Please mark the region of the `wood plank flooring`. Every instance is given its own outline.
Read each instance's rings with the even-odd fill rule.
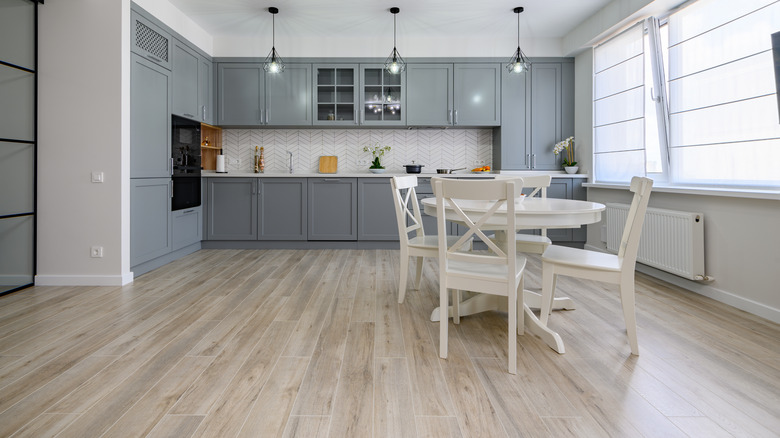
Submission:
[[[398,250],[202,250],[140,277],[127,287],[35,287],[0,298],[0,437],[476,437],[777,437],[780,430],[780,326],[733,308],[639,274],[637,281],[637,313],[640,356],[630,356],[617,290],[612,286],[561,277],[558,291],[575,299],[577,310],[554,312],[549,325],[561,334],[567,353],[559,356],[531,334],[518,337],[518,375],[506,373],[506,313],[490,312],[461,318],[461,325],[451,325],[448,360],[438,358],[438,324],[427,319],[438,301],[436,260],[427,260],[421,290],[408,289],[405,304],[397,304]],[[541,269],[538,257],[529,258],[525,288],[539,291]]]

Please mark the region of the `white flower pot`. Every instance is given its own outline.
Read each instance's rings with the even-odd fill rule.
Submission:
[[[564,169],[565,170],[567,174],[576,174],[579,168],[578,166],[565,166]]]

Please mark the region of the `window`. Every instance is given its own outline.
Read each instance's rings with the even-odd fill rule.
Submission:
[[[668,180],[671,184],[763,188],[780,186],[780,175],[774,168],[775,157],[780,156],[780,127],[772,59],[771,34],[780,30],[780,0],[748,0],[738,3],[722,0],[700,0],[671,14],[666,24],[659,27],[655,18],[646,21],[644,37],[642,83],[633,85],[643,106],[642,117],[638,116],[637,103],[610,101],[605,98],[602,74],[599,63],[610,44],[633,48],[637,43],[619,35],[594,49],[594,176],[596,182],[626,182],[630,176],[644,173],[658,180]],[[632,117],[634,128],[630,137],[612,138],[603,135],[603,113],[623,114]],[[618,156],[612,152],[618,149],[635,151],[634,156]],[[642,166],[637,166],[637,151],[642,150]]]

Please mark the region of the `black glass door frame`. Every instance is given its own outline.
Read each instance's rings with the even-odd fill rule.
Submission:
[[[32,4],[33,10],[33,18],[32,22],[34,42],[32,46],[33,56],[33,69],[0,58],[0,67],[10,74],[18,74],[23,77],[27,74],[32,75],[33,86],[32,95],[32,128],[31,139],[14,137],[14,133],[0,132],[0,146],[5,148],[5,152],[11,155],[15,153],[22,155],[31,152],[18,147],[26,145],[32,148],[32,168],[29,169],[32,189],[31,210],[25,209],[18,211],[0,211],[0,228],[6,236],[2,236],[6,242],[15,242],[17,238],[23,240],[27,238],[24,230],[26,219],[32,222],[31,237],[29,241],[30,246],[28,254],[31,258],[30,263],[31,272],[17,276],[25,279],[13,284],[0,284],[0,296],[33,286],[37,268],[37,166],[38,156],[37,152],[38,124],[37,106],[38,94],[38,7],[44,0],[23,0]],[[3,181],[7,187],[0,187],[0,190],[8,190],[9,200],[13,195],[9,194],[14,188],[13,181]],[[4,248],[10,254],[16,254],[15,248]],[[6,277],[15,277],[7,272],[1,272]],[[15,232],[22,236],[14,236]]]

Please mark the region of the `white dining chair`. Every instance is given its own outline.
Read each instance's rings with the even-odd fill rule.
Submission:
[[[416,257],[416,269],[415,288],[419,290],[425,256],[435,258],[439,256],[438,249],[439,242],[437,235],[426,235],[424,229],[419,205],[417,199],[415,189],[418,185],[417,177],[413,175],[407,176],[395,176],[391,178],[391,186],[393,193],[396,216],[399,233],[400,249],[400,275],[399,282],[398,303],[403,303],[406,291],[410,257]],[[458,236],[447,236],[447,241],[453,243],[458,240]],[[468,239],[463,249],[470,250],[472,240]],[[445,234],[444,228],[440,228],[441,234]],[[410,238],[409,233],[414,233],[414,237]]]
[[[516,251],[525,253],[536,254],[542,254],[552,243],[551,239],[547,236],[547,228],[540,228],[540,235],[535,235],[520,233],[515,234]],[[528,198],[535,197],[547,198],[547,189],[551,183],[551,174],[527,176],[522,177],[524,189],[533,188],[531,192],[524,197]],[[497,175],[495,179],[502,179],[507,178],[510,176]]]
[[[505,206],[505,217],[500,228],[509,235],[514,234],[516,228],[515,199],[520,196],[523,183],[521,178],[493,180],[458,180],[439,178],[431,178],[437,205],[437,221],[439,229],[444,229],[446,218],[445,207],[454,212],[459,223],[464,224],[468,231],[452,244],[443,235],[439,235],[439,269],[440,309],[448,309],[448,289],[463,290],[508,297],[508,372],[516,375],[517,334],[523,332],[523,314],[517,294],[523,292],[523,276],[526,258],[517,253],[511,240],[506,238],[503,249],[487,237],[483,228],[491,219],[495,222],[498,209]],[[448,358],[448,320],[446,312],[440,310],[440,358]],[[464,200],[484,201],[489,207],[484,214],[464,213],[461,207]],[[462,252],[457,250],[470,238],[482,239],[488,247],[487,251]],[[453,317],[458,318],[458,299],[453,299]],[[495,229],[495,224],[490,227]]]
[[[542,306],[539,321],[546,326],[551,309],[558,276],[563,275],[615,284],[619,285],[623,313],[632,354],[639,355],[636,326],[635,307],[635,267],[641,232],[653,183],[652,179],[641,177],[634,177],[631,181],[630,189],[634,194],[621,240],[618,254],[611,254],[588,250],[553,245],[547,248],[542,255]]]

